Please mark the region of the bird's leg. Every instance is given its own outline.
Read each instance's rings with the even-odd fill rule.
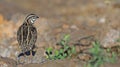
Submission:
[[[33,50],[32,52],[32,56],[35,56],[36,52],[36,51]]]
[[[32,49],[32,56],[35,56],[36,52],[38,48],[37,46],[36,48],[35,44]]]

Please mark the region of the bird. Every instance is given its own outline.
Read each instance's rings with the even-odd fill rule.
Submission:
[[[17,32],[17,40],[19,45],[21,49],[21,53],[17,56],[19,57],[27,55],[26,56],[32,55],[33,56],[34,56],[36,52],[36,51],[33,50],[36,48],[35,42],[36,44],[37,36],[37,30],[35,26],[33,25],[36,20],[36,19],[40,18],[35,14],[30,14],[28,15],[27,16],[24,21],[23,23],[19,28]]]

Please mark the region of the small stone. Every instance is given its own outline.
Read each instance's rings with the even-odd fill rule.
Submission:
[[[79,54],[78,58],[81,60],[86,61],[87,61],[91,59],[91,56],[88,54]]]
[[[106,33],[106,35],[102,41],[103,48],[104,47],[109,47],[116,46],[116,43],[115,45],[117,38],[118,40],[120,32],[116,30],[112,29],[110,31]]]
[[[0,51],[0,55],[4,57],[9,57],[10,56],[10,52],[7,47],[5,50],[4,48]]]
[[[79,30],[79,29],[76,25],[72,25],[71,28],[72,29]]]
[[[69,25],[67,24],[63,24],[62,28],[64,29],[68,29],[69,27]]]
[[[106,21],[106,19],[104,18],[100,18],[99,21],[99,23],[105,23]]]

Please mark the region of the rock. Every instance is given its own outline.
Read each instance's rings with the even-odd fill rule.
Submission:
[[[120,32],[118,30],[110,29],[112,30],[108,30],[110,31],[106,33],[106,35],[101,42],[103,47],[110,47],[118,45],[116,44],[116,40],[119,38],[120,34]]]
[[[64,29],[68,29],[69,27],[69,25],[67,24],[63,24],[62,27]]]
[[[78,60],[79,59],[83,61],[88,61],[93,57],[91,56],[90,55],[86,53],[86,55],[84,52],[83,54],[79,54],[78,56]]]
[[[103,17],[99,19],[98,22],[101,23],[105,23],[106,22],[106,18]]]
[[[16,67],[17,66],[17,62],[15,60],[5,57],[1,57],[0,55],[0,67]]]
[[[76,25],[72,25],[70,28],[75,30],[79,30],[79,29]]]

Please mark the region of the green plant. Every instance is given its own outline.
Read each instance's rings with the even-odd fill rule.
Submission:
[[[88,63],[84,66],[87,67],[99,67],[106,62],[110,62],[114,63],[116,59],[116,54],[114,52],[110,55],[112,56],[109,56],[110,52],[110,49],[107,49],[108,54],[107,52],[105,55],[105,49],[101,48],[100,43],[97,41],[96,40],[93,44],[93,48],[90,49],[90,54],[92,55],[92,59],[88,61]]]
[[[119,37],[116,41],[116,42],[120,42],[120,38]]]
[[[62,47],[58,50],[54,50],[51,48],[50,47],[46,49],[47,58],[50,59],[55,59],[53,60],[60,59],[64,59],[72,56],[72,53],[73,55],[76,51],[74,46],[70,47],[68,44],[68,43],[70,39],[70,35],[65,35],[63,39],[59,42],[59,45]]]
[[[47,58],[48,58],[52,59],[53,57],[52,53],[53,49],[54,48],[50,47],[46,49]]]

